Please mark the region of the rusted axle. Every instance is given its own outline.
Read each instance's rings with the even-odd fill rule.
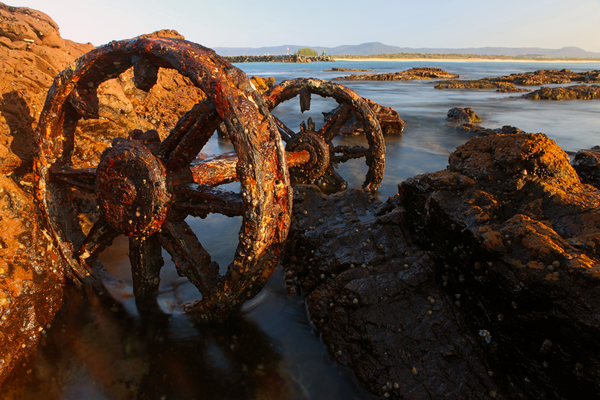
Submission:
[[[214,185],[237,181],[236,167],[239,159],[235,152],[218,155],[212,155],[200,154],[190,165],[190,167],[194,182],[206,185]],[[310,152],[306,150],[301,150],[294,152],[286,152],[286,163],[288,167],[298,167],[308,164],[311,159]]]

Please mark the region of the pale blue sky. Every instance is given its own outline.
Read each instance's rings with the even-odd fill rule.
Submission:
[[[256,47],[280,45],[334,46],[378,41],[390,45],[415,48],[424,47],[458,48],[491,46],[561,48],[567,46],[576,46],[588,51],[600,52],[600,0],[507,0],[501,1],[461,0],[446,1],[423,0],[418,1],[350,0],[307,0],[290,2],[282,0],[78,0],[3,0],[9,5],[30,7],[44,12],[57,22],[63,37],[79,42],[91,42],[96,46],[112,40],[128,38],[161,29],[176,29],[188,39],[209,47]]]

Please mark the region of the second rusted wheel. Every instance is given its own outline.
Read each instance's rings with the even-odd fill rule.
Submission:
[[[150,309],[156,305],[164,248],[174,262],[178,272],[198,288],[202,298],[181,306],[188,312],[206,320],[224,320],[228,313],[259,292],[275,267],[280,247],[288,232],[292,198],[283,146],[275,125],[259,94],[254,90],[245,74],[207,48],[182,40],[159,38],[141,38],[111,43],[93,50],[77,60],[57,77],[48,95],[36,132],[37,152],[34,163],[36,178],[35,196],[47,230],[72,269],[66,273],[76,280],[108,283],[107,274],[96,256],[122,234],[128,238],[134,293],[137,304]],[[175,69],[188,78],[207,95],[207,100],[196,105],[182,117],[166,138],[161,142],[156,131],[131,131],[127,138],[116,138],[104,152],[96,168],[79,168],[73,164],[77,120],[98,115],[97,88],[101,83],[122,73],[133,66],[136,86],[147,91],[155,84],[159,68]],[[233,261],[224,276],[184,219],[189,215],[203,217],[210,213],[242,217],[239,240]],[[234,172],[225,177],[215,173],[206,177],[194,170],[200,161],[194,159],[223,120],[237,156]],[[215,186],[238,180],[242,189],[239,193],[220,189]],[[86,215],[77,205],[91,203]]]
[[[312,145],[314,154],[319,154],[322,147],[327,145],[329,156],[317,160],[313,160],[306,166],[290,168],[290,173],[300,182],[314,182],[316,178],[326,179],[340,190],[347,187],[346,180],[335,171],[335,166],[351,159],[364,158],[368,168],[362,187],[373,192],[377,190],[383,178],[385,166],[385,142],[378,120],[364,99],[352,90],[336,83],[319,79],[307,78],[301,78],[282,82],[263,94],[263,99],[271,111],[283,102],[300,95],[300,112],[310,109],[310,94],[316,94],[322,97],[333,97],[340,105],[317,131],[314,126],[303,125],[300,132],[295,132],[280,121],[274,117],[283,139],[287,143],[286,150],[295,152],[298,148],[298,142],[302,142],[305,150]],[[351,116],[353,111],[363,126],[368,146],[337,146],[333,144],[333,140],[339,133],[341,128]]]

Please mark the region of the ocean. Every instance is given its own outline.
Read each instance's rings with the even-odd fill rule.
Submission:
[[[277,269],[261,293],[243,306],[242,313],[221,326],[197,326],[184,315],[174,313],[167,322],[153,324],[139,321],[132,293],[127,240],[121,237],[99,257],[108,271],[122,282],[111,290],[112,295],[124,308],[124,313],[97,300],[94,295],[82,300],[77,292],[71,296],[68,311],[57,318],[28,367],[31,374],[15,392],[14,398],[110,399],[121,398],[190,399],[276,399],[281,400],[360,399],[367,397],[351,371],[333,362],[309,318],[301,296],[287,294],[281,269]],[[448,157],[456,148],[471,138],[470,134],[456,129],[445,114],[453,107],[470,107],[483,119],[482,126],[493,129],[509,124],[527,132],[544,133],[570,154],[600,144],[600,100],[582,101],[535,101],[518,98],[522,93],[499,93],[487,90],[436,90],[433,81],[340,81],[360,95],[397,110],[406,123],[405,132],[386,136],[386,172],[377,197],[383,201],[397,192],[397,185],[411,176],[446,169]],[[328,79],[352,73],[324,72],[333,67],[370,69],[374,73],[396,72],[416,67],[436,67],[469,79],[499,76],[542,69],[566,69],[585,71],[600,69],[600,63],[478,62],[402,61],[341,61],[309,64],[252,63],[236,65],[250,76],[275,77],[276,82],[301,77]],[[240,219],[210,214],[206,219],[187,219],[203,245],[224,270],[232,259],[237,244]],[[163,252],[166,266],[162,269],[159,302],[168,313],[177,302],[198,297],[195,288],[178,275],[167,253]],[[310,118],[319,126],[323,123],[322,113],[336,107],[335,101],[313,95],[311,110],[301,114],[297,97],[282,104],[273,111],[288,127],[298,131],[301,122]],[[367,170],[363,160],[355,160],[340,167],[339,172],[351,186],[360,186]],[[214,135],[202,151],[211,154],[231,151],[230,142]],[[365,143],[363,137],[341,137],[338,143],[352,145]]]

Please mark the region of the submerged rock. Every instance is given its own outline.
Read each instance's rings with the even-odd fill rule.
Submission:
[[[600,397],[600,346],[595,338],[600,334],[600,300],[596,294],[600,280],[596,250],[600,239],[600,194],[595,188],[581,183],[565,152],[543,134],[518,133],[474,138],[451,154],[447,170],[418,176],[401,183],[398,194],[379,207],[375,217],[368,219],[378,202],[358,190],[324,198],[315,188],[303,187],[296,190],[292,228],[286,258],[289,286],[303,289],[310,314],[332,356],[340,363],[353,367],[358,377],[375,395],[393,398],[536,398],[559,399]]]
[[[392,80],[403,80],[438,79],[447,79],[458,78],[459,75],[450,73],[439,68],[434,68],[416,67],[411,69],[394,73],[372,74],[353,74],[348,76],[333,78],[333,80],[344,80],[348,81],[367,80],[385,81]]]
[[[482,122],[482,120],[474,111],[471,107],[464,108],[455,107],[450,109],[447,114],[448,118],[452,119],[461,124]]]

